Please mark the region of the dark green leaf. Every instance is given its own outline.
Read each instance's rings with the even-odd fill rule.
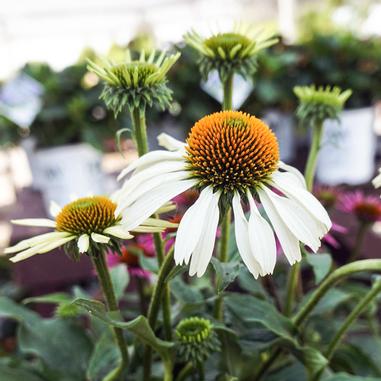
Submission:
[[[320,371],[325,368],[329,361],[316,349],[311,347],[299,347],[295,346],[292,351],[297,358],[302,362],[308,371],[310,375],[311,379]]]
[[[338,373],[340,374],[336,374],[327,378],[324,378],[323,381],[380,381],[381,379],[377,377],[360,377],[343,373]]]
[[[23,369],[18,368],[20,367],[15,368],[8,366],[4,365],[0,365],[0,377],[1,381],[47,381],[33,373]]]
[[[129,275],[128,270],[126,265],[122,263],[110,269],[110,274],[115,293],[117,300],[120,300],[121,298],[124,294],[127,287],[129,283]]]
[[[332,259],[330,254],[323,254],[320,253],[316,254],[307,254],[306,257],[307,261],[311,266],[313,270],[315,278],[315,280],[317,284],[321,282],[329,272],[331,268],[332,264]]]
[[[220,293],[226,289],[229,285],[231,283],[235,280],[239,273],[242,266],[241,262],[236,262],[232,261],[225,263],[220,262],[216,257],[212,257],[211,261],[216,273],[216,280],[217,292]]]
[[[176,278],[171,281],[171,291],[175,297],[180,303],[185,304],[193,304],[202,303],[204,300],[202,293],[197,289],[186,284],[181,278]]]

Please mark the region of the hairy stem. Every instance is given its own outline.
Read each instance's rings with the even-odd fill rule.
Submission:
[[[172,249],[166,256],[159,271],[158,277],[151,299],[148,311],[148,321],[152,329],[155,330],[156,324],[161,303],[163,299],[163,294],[165,289],[167,285],[167,277],[174,266],[174,250]],[[151,369],[152,351],[150,347],[146,346],[144,356],[144,380],[148,381],[150,379]]]
[[[100,251],[91,256],[93,264],[96,270],[98,277],[103,293],[108,311],[119,311],[118,303],[115,294],[110,275],[105,259],[105,255],[103,251]],[[110,381],[116,380],[120,377],[122,372],[128,367],[129,357],[127,349],[127,345],[123,333],[123,329],[114,327],[113,330],[115,338],[121,353],[122,361],[119,372],[116,372],[114,377]]]

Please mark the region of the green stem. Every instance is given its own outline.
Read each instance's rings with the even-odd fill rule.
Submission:
[[[163,307],[162,305],[163,313],[163,318],[164,336],[167,341],[171,341],[172,339],[172,333],[171,312],[171,293],[168,285],[167,283],[164,287],[163,294]]]
[[[308,157],[304,175],[306,182],[307,190],[311,192],[313,188],[315,174],[317,162],[318,154],[320,149],[322,136],[323,132],[323,124],[322,122],[315,125],[312,130],[313,134],[312,137],[312,141]],[[286,299],[285,314],[287,315],[291,314],[294,304],[296,297],[297,292],[300,281],[300,271],[301,267],[300,263],[296,263],[290,270],[287,283],[287,294]]]
[[[361,253],[361,249],[363,245],[364,241],[368,228],[370,225],[365,223],[361,223],[357,231],[354,248],[353,249],[349,257],[348,262],[351,262],[359,257]]]
[[[159,272],[157,281],[153,291],[148,311],[148,320],[149,324],[154,331],[155,329],[161,302],[163,299],[163,293],[167,285],[167,277],[174,266],[174,262],[173,260],[174,254],[174,250],[172,249],[165,257]],[[150,379],[151,369],[152,351],[150,347],[146,346],[144,356],[144,380],[147,381]]]
[[[223,82],[223,102],[222,106],[223,110],[232,110],[233,108],[233,81],[234,73],[231,73],[227,78],[225,82]]]
[[[306,166],[305,171],[305,176],[307,188],[310,191],[312,191],[313,187],[315,173],[316,169],[318,154],[320,149],[322,136],[323,132],[323,123],[319,123],[313,127],[312,131],[313,133],[312,137],[312,141]]]
[[[346,319],[331,341],[325,354],[325,357],[330,361],[335,351],[352,324],[353,324],[362,313],[377,296],[381,291],[381,280],[377,280],[369,292],[365,296],[361,301],[352,311]],[[325,370],[323,368],[317,375],[314,380],[318,381]]]
[[[183,367],[176,378],[176,381],[183,381],[192,373],[194,369],[192,363],[189,362]]]
[[[284,310],[284,312],[286,316],[290,316],[291,315],[299,282],[300,275],[300,271],[301,265],[299,261],[298,263],[296,263],[291,267],[287,281],[287,289],[286,302]]]
[[[299,311],[292,319],[294,326],[300,328],[300,326],[305,320],[324,295],[337,283],[343,279],[355,273],[369,271],[381,272],[381,259],[369,259],[367,260],[363,260],[350,263],[337,269],[328,276],[319,286]],[[259,381],[261,378],[275,361],[281,353],[281,350],[277,349],[269,359],[262,364],[260,369],[264,369],[264,371],[257,372],[258,376],[253,380]]]
[[[103,251],[99,251],[98,253],[94,253],[91,257],[99,279],[105,300],[108,311],[119,311],[118,303],[115,294],[110,275],[105,258],[105,255]],[[115,338],[121,352],[122,362],[120,367],[120,371],[115,373],[115,377],[109,380],[111,381],[116,380],[127,367],[129,361],[129,357],[127,349],[127,345],[123,334],[123,330],[119,328],[114,327],[113,329]]]
[[[141,156],[148,152],[148,143],[146,126],[145,113],[144,111],[138,108],[134,108],[131,112],[131,116],[133,121],[134,131],[134,136],[136,143],[138,151],[138,155]]]
[[[228,251],[230,231],[231,209],[229,208],[226,213],[223,219],[222,224],[221,230],[220,253],[219,260],[222,262],[228,262]],[[214,315],[217,320],[223,321],[223,295],[219,295],[216,300],[214,308]]]

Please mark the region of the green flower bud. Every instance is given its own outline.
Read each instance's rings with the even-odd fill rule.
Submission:
[[[212,322],[206,319],[197,317],[192,317],[181,320],[176,329],[177,349],[179,357],[185,362],[190,362],[196,366],[202,363],[214,352],[220,351],[220,343],[217,335],[214,329]]]
[[[103,99],[109,109],[113,110],[116,116],[120,112],[127,106],[130,110],[137,109],[144,110],[147,106],[151,107],[155,104],[162,110],[169,108],[172,98],[172,92],[167,86],[167,81],[166,74],[178,59],[180,57],[180,53],[167,56],[163,51],[159,56],[154,50],[147,58],[144,52],[141,52],[139,60],[132,60],[131,55],[127,49],[125,62],[115,64],[109,61],[104,61],[103,65],[99,65],[89,60],[88,69],[96,74],[105,82],[105,86],[101,95],[101,99]]]
[[[341,91],[340,87],[333,87],[329,86],[325,87],[316,87],[313,85],[309,86],[298,86],[294,87],[294,92],[299,100],[299,105],[296,113],[299,119],[303,122],[309,123],[313,125],[316,123],[322,123],[327,119],[338,119],[340,113],[347,99],[351,96],[352,92],[351,90]]]

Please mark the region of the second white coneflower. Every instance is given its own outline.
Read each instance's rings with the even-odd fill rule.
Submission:
[[[161,144],[173,152],[153,151],[143,156],[123,171],[120,177],[135,171],[115,197],[119,204],[118,211],[127,219],[142,221],[153,213],[164,203],[193,186],[201,191],[199,198],[186,212],[179,225],[175,246],[175,259],[178,264],[190,262],[190,275],[203,276],[213,253],[218,222],[225,208],[232,205],[235,219],[235,233],[238,249],[245,264],[255,277],[272,273],[276,262],[276,235],[290,264],[301,260],[300,241],[316,252],[320,245],[320,240],[331,227],[331,221],[326,211],[314,196],[307,191],[303,177],[297,170],[281,162],[276,137],[263,121],[244,113],[232,111],[224,111],[203,117],[193,127],[185,144],[165,135],[158,137]],[[250,215],[247,220],[242,207],[242,202],[250,205]],[[267,219],[260,214],[258,203],[263,206]]]

